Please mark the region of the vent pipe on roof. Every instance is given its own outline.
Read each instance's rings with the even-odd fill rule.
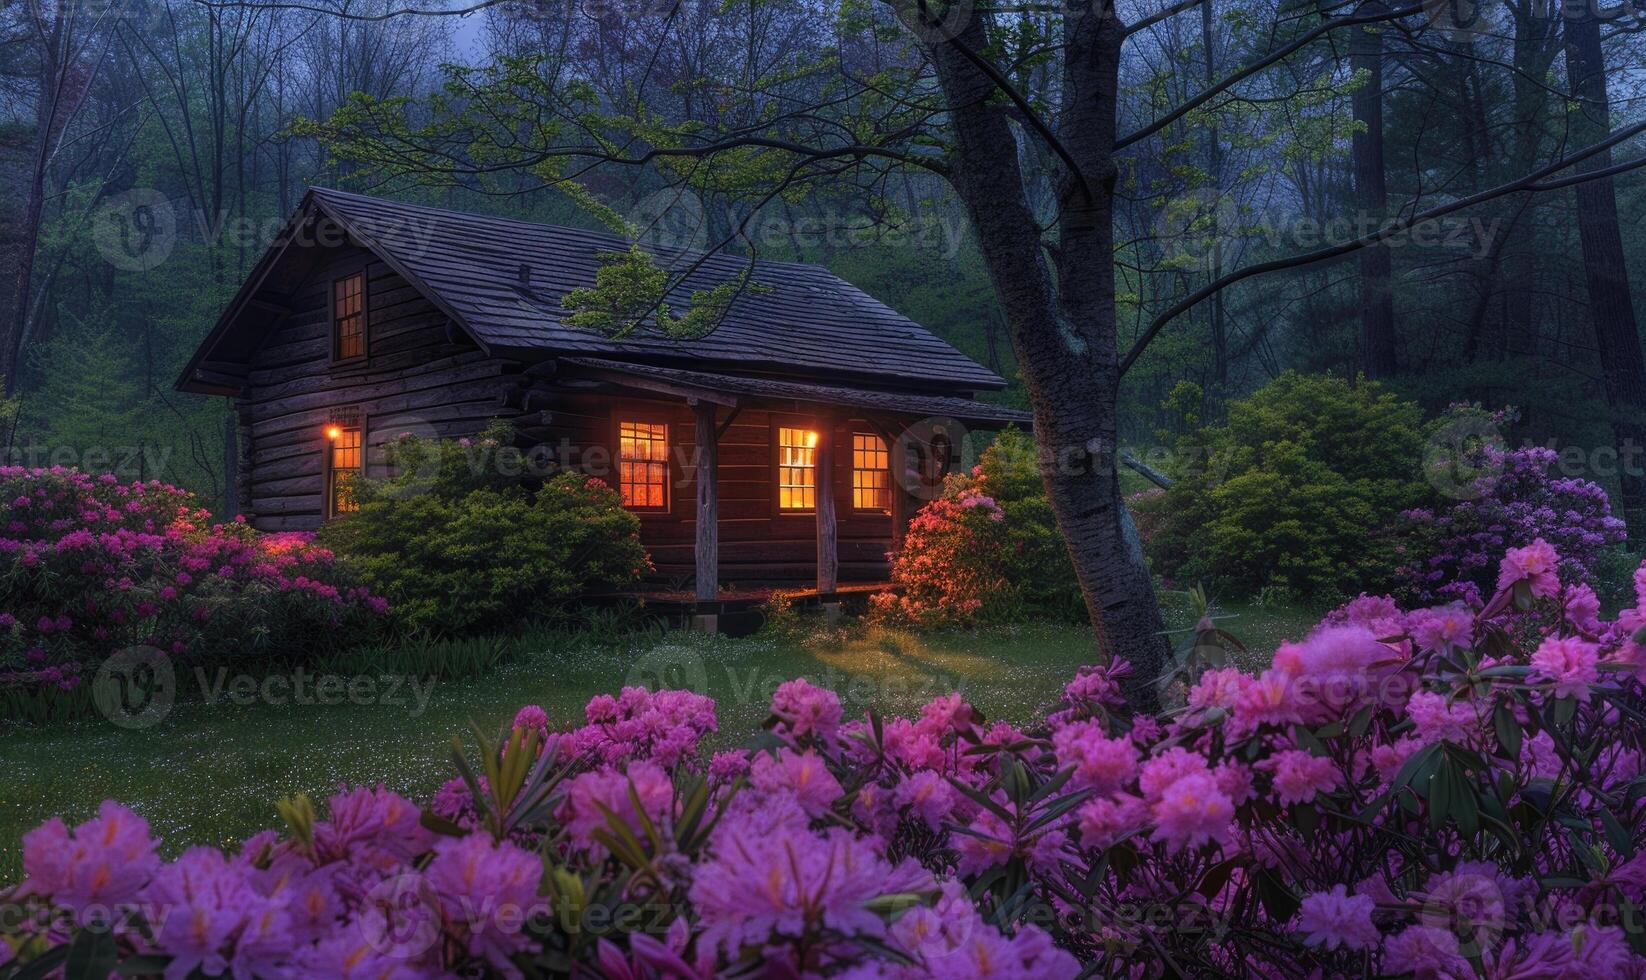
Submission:
[[[530,264],[522,262],[518,267],[518,280],[517,287],[524,294],[529,297],[533,296],[531,284],[531,276],[532,270]]]

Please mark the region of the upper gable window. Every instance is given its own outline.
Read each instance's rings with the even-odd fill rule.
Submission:
[[[363,271],[334,280],[332,295],[333,360],[341,361],[364,357],[366,353],[365,279]]]

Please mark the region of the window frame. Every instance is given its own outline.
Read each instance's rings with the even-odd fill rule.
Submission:
[[[768,442],[770,457],[769,475],[770,485],[771,513],[778,518],[791,517],[810,518],[816,515],[815,497],[822,475],[818,473],[817,452],[822,446],[822,440],[833,435],[817,418],[800,415],[779,415],[774,413],[769,418],[769,435]],[[814,506],[803,508],[786,508],[782,506],[782,447],[781,437],[783,428],[817,433],[819,442],[813,450],[814,492]]]
[[[884,435],[871,429],[853,428],[850,433],[852,438],[850,450],[851,456],[849,468],[851,476],[850,485],[850,509],[854,514],[891,516],[894,504],[894,484],[892,472],[892,446]],[[881,489],[885,496],[885,506],[859,507],[857,501],[858,488],[857,479],[860,472],[877,472],[885,475],[885,484]],[[884,466],[873,469],[862,469],[857,466],[857,441],[860,436],[874,439],[879,447],[876,451],[884,460]]]
[[[358,474],[357,479],[365,479],[367,464],[367,445],[368,431],[366,414],[354,406],[343,406],[332,409],[322,433],[323,449],[323,481],[322,488],[324,521],[332,521],[355,511],[340,511],[336,509],[335,480],[338,474],[338,469],[335,464],[335,444],[328,431],[334,426],[344,432],[359,432],[359,466],[352,471]],[[351,425],[349,417],[352,413],[353,419]]]
[[[673,467],[674,425],[672,420],[654,410],[642,409],[619,404],[613,408],[611,421],[612,445],[610,460],[612,470],[609,485],[622,497],[622,466],[625,461],[622,454],[623,440],[622,432],[624,424],[658,426],[663,428],[664,456],[662,461],[664,502],[662,506],[635,506],[620,504],[625,511],[638,515],[664,516],[674,512],[674,490],[677,483]]]
[[[334,366],[354,365],[368,360],[370,353],[369,318],[370,312],[368,268],[364,262],[329,278],[326,298],[328,317],[329,365]],[[361,282],[359,318],[361,322],[360,353],[346,357],[341,356],[337,294],[338,284],[357,277]]]

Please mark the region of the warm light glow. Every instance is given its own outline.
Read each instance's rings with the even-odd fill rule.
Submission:
[[[816,489],[815,456],[820,436],[817,431],[785,427],[780,427],[778,441],[779,458],[778,477],[779,510],[810,510],[816,506]]]
[[[619,425],[619,487],[624,506],[635,509],[667,510],[669,495],[668,454],[668,426],[663,423],[624,421]]]
[[[327,438],[334,441],[341,437],[342,433],[342,429],[336,426],[331,426],[326,431]]]

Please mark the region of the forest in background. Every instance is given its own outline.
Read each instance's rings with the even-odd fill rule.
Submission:
[[[494,179],[353,164],[325,123],[359,105],[398,105],[414,118],[424,101],[462,89],[478,67],[504,65],[577,87],[598,105],[621,107],[643,89],[649,114],[664,125],[707,118],[808,51],[872,62],[879,35],[854,33],[838,5],[808,2],[509,3],[465,17],[391,16],[388,0],[222,4],[185,0],[13,0],[0,13],[0,365],[19,407],[6,440],[7,462],[69,464],[176,482],[215,504],[225,497],[227,404],[171,389],[181,366],[309,185],[333,186],[548,222],[599,227],[615,214],[647,238],[823,264],[1011,379],[1013,351],[965,213],[941,183],[904,172],[855,172],[826,187],[813,182],[754,203],[717,182],[685,209],[668,177],[636,167],[599,173],[569,189],[551,176],[513,171]],[[1641,122],[1642,44],[1633,12],[1575,22],[1532,0],[1484,5],[1466,30],[1430,30],[1424,13],[1326,33],[1315,29],[1340,9],[1213,0],[1194,15],[1158,19],[1125,51],[1120,114],[1136,139],[1119,154],[1116,242],[1122,353],[1182,300],[1229,271],[1287,259],[1361,235],[1385,220],[1468,199]],[[1640,363],[1639,327],[1629,297],[1640,294],[1643,210],[1638,176],[1619,168],[1618,177],[1489,198],[1373,250],[1242,280],[1169,320],[1124,379],[1119,428],[1135,446],[1158,444],[1288,369],[1380,377],[1434,411],[1463,400],[1519,409],[1515,438],[1584,448],[1583,461],[1646,430],[1646,377],[1621,377]],[[1033,12],[990,15],[1018,19],[1018,88],[1031,96],[1058,83],[1034,53],[1046,40]],[[1247,64],[1262,68],[1188,113],[1161,113]],[[1615,199],[1617,242],[1582,233],[1602,191]],[[1641,152],[1637,137],[1612,149],[1619,162]],[[1134,24],[1160,5],[1149,4],[1126,12]]]

